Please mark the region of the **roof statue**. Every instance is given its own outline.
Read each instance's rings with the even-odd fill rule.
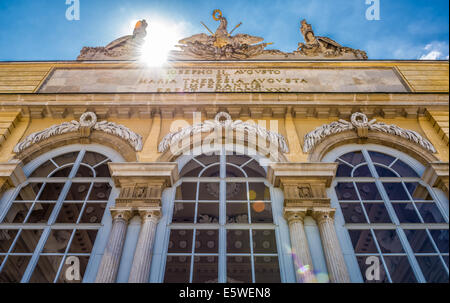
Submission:
[[[352,54],[358,59],[367,59],[367,55],[365,51],[354,49],[348,47],[344,47],[335,41],[327,37],[315,36],[314,32],[311,25],[307,23],[307,22],[304,18],[301,22],[301,26],[300,30],[303,36],[306,43],[299,43],[297,53],[306,56],[320,56],[333,58],[342,56],[345,54]]]
[[[204,34],[197,34],[179,41],[180,45],[178,45],[183,51],[185,55],[205,59],[219,60],[224,59],[246,59],[260,54],[264,52],[264,48],[273,43],[261,43],[264,39],[260,37],[253,36],[246,34],[237,34],[232,36],[233,31],[239,27],[242,23],[240,23],[229,33],[227,28],[228,24],[227,19],[223,16],[221,11],[217,9],[213,11],[213,19],[220,22],[220,23],[214,34],[202,21],[202,25],[209,31],[210,35]]]
[[[132,35],[127,35],[119,38],[113,41],[104,47],[83,47],[77,60],[134,60],[139,58],[140,54],[140,50],[145,40],[144,39],[147,34],[146,29],[148,25],[146,20],[139,20],[136,24]]]

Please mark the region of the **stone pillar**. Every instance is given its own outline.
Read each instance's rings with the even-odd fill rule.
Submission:
[[[313,216],[317,222],[319,228],[326,261],[331,283],[349,283],[350,279],[344,258],[336,233],[334,223],[334,209],[320,209],[316,210],[313,210]]]
[[[292,255],[295,266],[296,278],[297,282],[313,282],[313,265],[308,243],[306,235],[304,228],[304,218],[306,215],[306,209],[293,209],[285,208],[284,215],[289,225],[290,238],[291,242],[292,250]]]
[[[112,223],[112,227],[107,245],[105,249],[97,275],[95,283],[115,283],[118,270],[127,228],[128,222],[132,213],[130,209],[122,208],[111,208],[111,214],[113,219]]]
[[[433,163],[429,163],[426,168],[425,172],[423,174],[422,179],[431,186],[441,189],[447,196],[448,199],[449,195],[449,162],[435,162]]]
[[[138,210],[142,220],[142,224],[135,252],[129,279],[129,283],[144,283],[148,282],[152,257],[155,235],[158,222],[161,216],[161,207],[149,208],[148,209],[142,208]]]

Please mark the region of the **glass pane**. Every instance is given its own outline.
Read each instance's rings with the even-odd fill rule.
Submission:
[[[403,252],[403,248],[401,243],[395,230],[374,230],[375,235],[376,237],[382,253],[401,253]]]
[[[111,186],[107,183],[94,183],[90,193],[89,196],[88,200],[93,201],[101,201],[99,200],[107,201],[110,199],[109,198],[111,190]]]
[[[196,198],[197,183],[191,182],[184,182],[181,184],[182,185],[177,187],[176,197],[176,200],[195,200]]]
[[[218,223],[219,219],[219,204],[217,203],[198,203],[198,210],[197,223]]]
[[[203,168],[199,163],[193,160],[191,160],[184,166],[180,173],[180,177],[198,177],[198,176],[200,172]]]
[[[447,269],[449,266],[449,257],[447,254],[446,256],[442,256],[446,265],[447,265]]]
[[[107,203],[87,203],[84,210],[79,223],[90,223],[92,224],[97,223],[101,223],[106,207]]]
[[[273,223],[273,221],[272,208],[271,203],[267,203],[256,201],[257,202],[253,202],[250,204],[251,216],[251,223]]]
[[[416,278],[415,278],[407,257],[405,256],[384,256],[385,261],[392,280],[395,283],[413,283],[417,282]]]
[[[270,191],[268,187],[266,187],[264,183],[249,183],[249,196],[250,200],[270,200]]]
[[[247,203],[227,203],[226,207],[227,215],[226,219],[227,223],[249,223],[248,211],[248,207]]]
[[[430,232],[434,240],[436,245],[441,253],[448,253],[449,251],[449,231],[447,230],[430,230]]]
[[[43,251],[45,253],[65,253],[68,243],[72,234],[73,230],[69,229],[70,230],[65,230],[53,229],[55,230],[51,230],[50,234],[44,246]]]
[[[404,231],[412,248],[415,253],[434,253],[435,251],[429,238],[427,234],[426,230],[409,230],[405,229]]]
[[[47,183],[45,186],[43,191],[39,197],[39,200],[44,201],[53,200],[57,200],[62,189],[64,185],[64,183]]]
[[[217,253],[218,251],[218,239],[219,231],[217,230],[197,230],[196,233],[196,242],[195,253]]]
[[[280,271],[279,266],[278,257],[265,256],[263,257],[255,257],[254,266],[255,264],[255,283],[281,283],[280,275]]]
[[[218,256],[204,256],[200,257],[195,255],[194,259],[193,278],[192,283],[218,283]]]
[[[395,164],[391,167],[402,177],[419,177],[419,175],[408,165],[402,161],[401,160],[397,160]]]
[[[396,159],[392,157],[383,153],[376,152],[372,151],[369,151],[369,154],[373,162],[383,164],[387,166],[388,166]]]
[[[42,235],[42,230],[24,230],[26,229],[22,230],[16,243],[13,249],[14,254],[15,253],[33,253],[39,240],[40,240],[40,236]]]
[[[358,152],[352,152],[339,157],[339,158],[352,165],[355,166],[361,163],[365,162],[364,156],[363,155],[361,151],[356,151]]]
[[[415,256],[422,270],[422,272],[427,282],[434,283],[449,283],[449,277],[444,267],[442,262],[438,256]]]
[[[226,168],[226,177],[238,177],[242,178],[246,176],[245,175],[241,169],[231,165],[227,165]]]
[[[75,175],[75,177],[79,178],[86,177],[94,177],[94,174],[93,169],[87,166],[80,164],[80,165]]]
[[[363,279],[365,283],[389,283],[389,281],[384,268],[381,258],[378,256],[356,256],[357,260]],[[378,264],[378,273],[375,268],[376,264]]]
[[[397,177],[397,175],[389,169],[378,165],[375,165],[375,167],[379,177]]]
[[[38,262],[30,279],[29,283],[53,283],[57,274],[58,269],[62,259],[62,256],[40,256]]]
[[[7,253],[18,232],[18,230],[0,230],[0,253]]]
[[[59,212],[59,214],[56,220],[56,223],[76,223],[79,217],[81,210],[83,206],[83,203],[63,203],[62,207]]]
[[[99,230],[83,230],[80,229],[76,230],[70,246],[69,253],[91,253],[98,231]]]
[[[388,213],[384,203],[364,203],[365,209],[366,207],[366,212],[368,216],[371,223],[391,223],[391,220]]]
[[[245,155],[233,153],[233,155],[228,155],[226,156],[226,160],[228,163],[232,163],[237,165],[240,166],[249,161],[251,158]]]
[[[73,163],[76,161],[77,156],[79,152],[77,151],[75,152],[67,153],[54,158],[53,159],[59,166],[63,166],[64,164]]]
[[[440,211],[437,207],[435,203],[418,203],[416,202],[415,204],[417,208],[425,223],[445,223],[445,220],[442,215]]]
[[[191,253],[192,251],[193,230],[171,230],[170,235],[170,237],[168,253]]]
[[[420,223],[420,220],[416,212],[412,203],[392,203],[392,205],[401,224],[402,223]]]
[[[42,183],[29,183],[29,184],[23,187],[22,188],[16,198],[17,201],[21,201],[26,200],[34,201],[36,198],[42,185]]]
[[[248,176],[249,177],[260,177],[265,178],[266,174],[266,173],[263,167],[259,165],[259,163],[255,160],[254,160],[250,162],[245,166],[244,165],[244,169]]]
[[[172,220],[173,223],[194,223],[195,211],[195,203],[180,203],[178,202],[174,204],[174,210]]]
[[[164,283],[189,283],[190,274],[191,256],[167,256],[166,266],[165,270],[164,279]]]
[[[72,170],[73,166],[71,165],[70,165],[62,168],[52,174],[51,177],[69,177],[70,173]]]
[[[199,192],[199,200],[219,200],[220,194],[220,183],[218,182],[210,182],[206,183],[200,183]]]
[[[226,187],[226,196],[227,200],[242,200],[247,201],[247,192],[246,183],[231,182],[227,182]]]
[[[275,236],[275,231],[273,230],[254,230],[252,231],[253,243],[253,249],[254,253],[261,253],[268,254],[273,253],[273,254],[277,253],[276,241]]]
[[[93,166],[105,160],[106,158],[106,157],[98,153],[87,151],[84,156],[82,162],[87,164],[91,166]]]
[[[25,203],[21,202],[23,203],[13,203],[10,208],[7,214],[4,218],[2,222],[3,223],[23,223],[28,213],[32,206],[32,203]]]
[[[213,154],[211,155],[201,155],[197,157],[196,156],[196,160],[200,161],[202,163],[206,166],[210,165],[210,164],[219,162],[220,160],[219,156],[217,155],[213,155]]]
[[[359,191],[361,199],[364,200],[382,200],[375,183],[356,183],[356,185]]]
[[[346,223],[367,223],[360,203],[356,203],[340,203],[340,206],[343,213],[344,217]]]
[[[425,187],[416,182],[410,183],[412,182],[405,182],[405,184],[410,194],[414,200],[433,200],[428,191]]]
[[[61,270],[60,275],[57,281],[57,283],[81,283],[83,280],[86,269],[89,261],[89,257],[87,256],[72,256],[77,258],[79,262],[80,268],[80,273],[79,277],[74,276],[73,274],[74,274],[69,267],[73,265],[74,264],[72,258],[71,259],[68,255],[65,260]],[[70,272],[73,276],[74,280],[67,280],[66,276],[66,272],[69,270]]]
[[[337,195],[339,200],[354,200],[358,201],[359,199],[354,188],[353,183],[347,182],[349,183],[338,183],[335,188],[336,192]]]
[[[65,200],[66,201],[72,200],[77,201],[83,201],[86,197],[89,190],[91,184],[89,183],[72,183],[72,184],[66,197]]]
[[[215,164],[205,169],[199,177],[220,177],[220,166],[219,164]]]
[[[353,177],[372,177],[372,175],[367,165],[364,165],[357,168],[353,171]]]
[[[50,161],[46,161],[30,175],[30,178],[37,177],[47,177],[52,171],[56,169],[56,166]]]
[[[403,183],[383,183],[383,185],[391,201],[397,201],[401,200],[405,201],[409,201],[409,198],[402,184]]]
[[[36,202],[29,217],[27,221],[27,223],[46,223],[51,215],[55,205],[55,203],[40,203]]]
[[[110,177],[110,173],[109,168],[107,163],[111,162],[112,161],[108,161],[96,167],[95,167],[94,171],[95,170],[96,177]]]
[[[350,177],[352,172],[353,168],[339,160],[335,161],[339,163],[338,168],[336,173],[336,177]]]
[[[251,283],[252,281],[251,261],[250,257],[244,256],[228,256],[227,259],[227,283]]]
[[[371,233],[370,230],[348,230],[354,249],[355,253],[376,253],[378,252]]]
[[[0,273],[0,283],[16,283],[20,282],[30,260],[32,256],[14,256],[10,255],[5,262],[3,269]]]
[[[227,230],[227,252],[230,253],[250,253],[250,245],[249,230]]]

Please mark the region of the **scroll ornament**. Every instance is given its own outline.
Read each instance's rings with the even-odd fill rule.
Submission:
[[[317,128],[305,135],[303,150],[306,154],[310,151],[320,142],[326,137],[335,134],[351,130],[355,130],[358,134],[358,137],[367,138],[368,131],[373,131],[382,132],[401,137],[417,144],[429,151],[436,154],[436,150],[432,144],[418,133],[411,130],[407,130],[392,124],[391,125],[380,122],[376,122],[376,119],[369,121],[366,115],[362,113],[357,112],[351,115],[351,122],[341,119],[336,122],[333,122],[329,124],[325,124]]]
[[[273,144],[276,144],[283,153],[288,153],[289,149],[285,139],[282,135],[268,130],[258,125],[246,122],[240,120],[232,121],[231,116],[227,113],[221,112],[216,115],[214,120],[210,120],[191,126],[186,127],[178,131],[167,134],[160,143],[157,150],[162,153],[168,149],[172,144],[176,144],[184,138],[195,134],[212,132],[218,129],[226,129],[246,133],[250,135],[257,135],[268,140]]]
[[[28,136],[14,147],[14,152],[19,153],[31,146],[51,137],[68,133],[80,132],[82,137],[89,137],[91,130],[95,130],[107,133],[121,138],[128,142],[134,149],[136,151],[142,150],[143,145],[142,140],[142,136],[132,131],[128,128],[122,125],[119,125],[113,122],[109,122],[105,121],[97,122],[97,116],[92,112],[86,112],[80,116],[80,122],[73,120],[69,122],[64,122],[58,125],[54,125],[44,130],[33,133]]]

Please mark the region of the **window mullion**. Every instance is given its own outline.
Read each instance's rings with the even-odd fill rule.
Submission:
[[[226,243],[226,230],[225,226],[226,222],[226,180],[225,182],[226,174],[226,154],[223,146],[220,156],[220,168],[219,207],[219,242],[218,273],[219,271],[218,282],[221,283],[227,283],[227,270]]]

